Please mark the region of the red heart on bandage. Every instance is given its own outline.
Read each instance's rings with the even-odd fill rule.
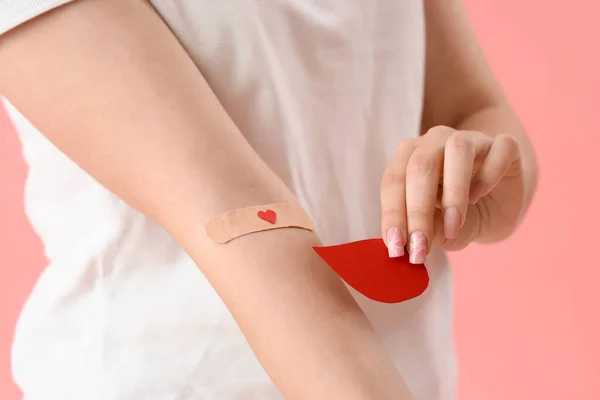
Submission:
[[[258,211],[257,216],[261,219],[273,224],[276,222],[276,212],[270,209],[265,210],[267,211]]]
[[[414,298],[423,293],[428,286],[429,280],[428,272],[424,265],[416,265],[410,264],[408,255],[397,258],[389,258],[387,248],[381,238],[377,238],[348,243],[334,246],[318,247],[312,247],[319,255],[348,285],[370,299],[386,303],[397,303]]]

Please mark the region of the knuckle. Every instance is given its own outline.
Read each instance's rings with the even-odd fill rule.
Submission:
[[[415,154],[411,158],[407,169],[408,173],[421,174],[426,174],[430,173],[433,169],[434,165],[434,161],[432,156],[424,154]]]
[[[469,189],[468,187],[454,186],[449,187],[443,187],[443,194],[444,198],[450,201],[455,202],[466,201],[468,195]]]
[[[415,141],[418,139],[416,138],[409,138],[400,142],[397,148],[398,151],[401,151],[407,149],[413,149],[415,146]]]
[[[517,141],[516,140],[513,136],[506,134],[500,134],[496,136],[496,140],[510,144],[517,145]]]
[[[461,139],[467,140],[473,137],[474,134],[478,134],[477,133],[472,131],[467,131],[462,130],[458,131],[455,131],[452,136],[453,137]]]
[[[431,213],[421,209],[413,209],[408,212],[408,219],[412,222],[423,223],[427,223],[431,220],[432,216]]]
[[[491,138],[487,135],[479,131],[475,131],[471,130],[472,131],[460,131],[460,134],[472,141],[480,140],[485,141],[491,141]]]
[[[442,125],[438,125],[431,128],[426,132],[426,135],[431,136],[448,136],[452,135],[455,131],[453,128],[446,126]]]
[[[401,184],[405,182],[406,178],[406,174],[405,170],[401,169],[400,170],[396,169],[387,169],[383,175],[381,181],[381,187],[382,189],[387,187]]]
[[[405,216],[403,212],[398,208],[388,208],[382,210],[382,219],[392,223],[392,224],[397,225],[402,225],[405,221]]]
[[[463,132],[458,132],[449,138],[447,142],[446,146],[451,148],[453,150],[461,153],[462,154],[468,154],[472,152],[472,144],[470,140],[467,135]]]
[[[518,142],[511,136],[503,134],[498,136],[497,136],[496,140],[501,147],[503,152],[512,156],[518,155],[519,147]]]

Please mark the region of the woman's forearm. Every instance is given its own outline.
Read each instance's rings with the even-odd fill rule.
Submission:
[[[242,237],[226,245],[216,245],[204,233],[206,220],[220,213],[240,207],[294,200],[293,195],[250,147],[219,103],[198,70],[169,30],[146,1],[97,0],[75,2],[31,22],[0,39],[0,90],[61,150],[108,189],[168,229],[197,263],[233,314],[263,365],[288,399],[408,399],[412,397],[366,318],[340,280],[311,250],[319,240],[313,233],[301,230],[280,229]]]

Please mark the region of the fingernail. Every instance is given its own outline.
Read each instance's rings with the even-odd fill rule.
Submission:
[[[469,196],[469,201],[471,204],[475,204],[481,197],[483,197],[487,190],[486,187],[485,183],[481,181],[477,181],[472,184],[470,189]]]
[[[400,257],[404,255],[404,248],[405,244],[402,235],[401,231],[397,228],[393,227],[388,229],[386,233],[386,244],[388,249],[388,253],[390,258],[395,258]]]
[[[450,207],[445,210],[443,218],[443,231],[445,239],[455,239],[457,235],[460,228],[461,220],[461,216],[459,210],[455,207]]]
[[[413,232],[410,237],[410,243],[409,252],[410,256],[409,259],[410,263],[415,264],[421,264],[425,262],[426,255],[427,249],[427,239],[424,233],[420,232]]]

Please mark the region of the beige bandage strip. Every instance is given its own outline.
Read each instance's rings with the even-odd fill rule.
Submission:
[[[274,229],[291,227],[304,229],[314,231],[314,224],[306,213],[298,203],[277,203],[267,205],[255,206],[239,209],[224,213],[215,217],[208,222],[206,226],[207,235],[213,240],[218,243],[226,243],[238,237],[251,233]]]

